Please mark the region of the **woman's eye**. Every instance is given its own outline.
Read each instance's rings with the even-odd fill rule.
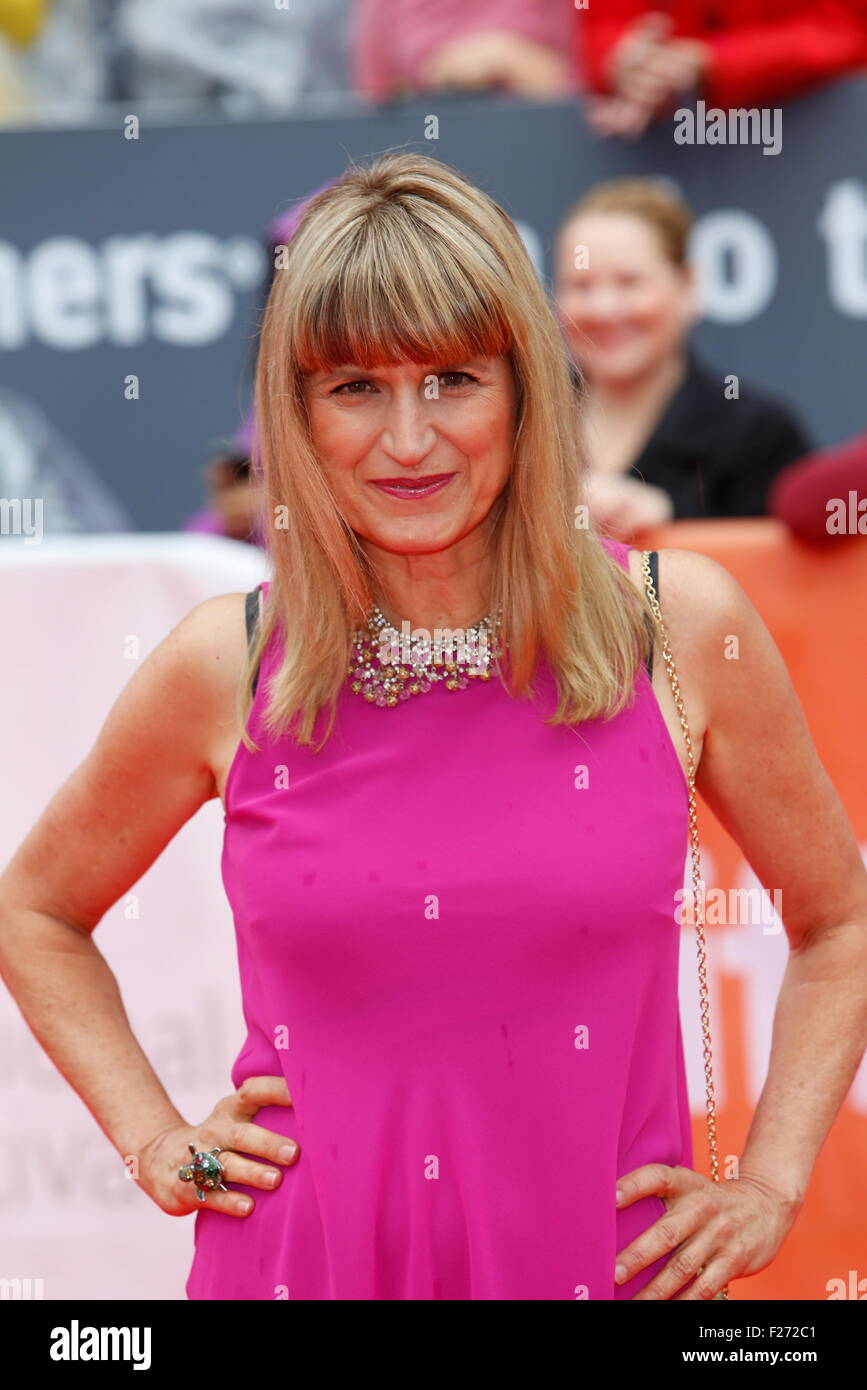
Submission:
[[[357,392],[348,388],[359,387],[366,388],[370,383],[363,380],[358,380],[340,384],[331,394],[339,394],[345,392],[350,395],[363,394],[363,392]]]
[[[436,374],[439,380],[444,382],[447,388],[452,388],[461,386],[468,382],[474,382],[478,379],[465,371],[449,371]],[[372,387],[372,383],[363,379],[343,383],[334,389],[330,394],[346,394],[350,396],[365,394],[368,387]]]
[[[467,372],[461,371],[449,371],[438,374],[440,379],[449,378],[462,378],[462,382],[453,382],[452,385],[463,384],[464,381],[471,382],[478,380]]]

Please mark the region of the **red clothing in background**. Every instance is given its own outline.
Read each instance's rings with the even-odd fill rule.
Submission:
[[[768,499],[768,512],[783,521],[797,537],[809,542],[824,543],[839,539],[837,533],[828,530],[828,501],[839,498],[850,509],[849,491],[856,493],[855,506],[867,497],[867,433],[844,444],[806,457],[793,463],[777,475],[772,484]]]
[[[839,0],[727,0],[709,4],[702,0],[667,0],[652,4],[639,0],[590,0],[586,9],[575,9],[577,57],[588,91],[607,92],[606,65],[613,46],[640,17],[652,13],[666,13],[673,20],[672,38],[701,39],[712,51],[712,65],[701,94],[712,105],[725,108],[755,105],[794,96],[846,72],[867,66],[867,5]]]

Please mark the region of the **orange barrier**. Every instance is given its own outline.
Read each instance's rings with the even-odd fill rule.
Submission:
[[[810,727],[816,749],[839,794],[860,845],[867,844],[867,543],[855,536],[823,547],[812,547],[792,539],[783,524],[771,519],[679,522],[643,533],[633,543],[649,550],[669,547],[698,551],[721,563],[738,581],[764,620],[782,653]],[[827,1299],[832,1297],[867,1299],[867,1204],[862,1179],[867,1171],[867,1066],[863,1066],[817,1162],[804,1207],[779,1256],[770,1268],[743,1281],[734,1281],[732,1299]],[[725,970],[719,976],[725,1101],[719,1108],[718,1143],[723,1177],[723,1156],[741,1152],[753,1110],[746,1043],[756,998],[748,999],[743,976]],[[735,887],[744,870],[744,856],[704,804],[698,806],[702,853],[714,864],[712,875],[704,868],[708,894],[712,887]],[[695,1165],[707,1174],[707,1142],[704,1115],[693,1115]],[[707,926],[708,959],[722,946],[724,927]],[[762,937],[751,936],[747,949],[759,953]],[[715,1062],[721,1049],[714,1037]]]

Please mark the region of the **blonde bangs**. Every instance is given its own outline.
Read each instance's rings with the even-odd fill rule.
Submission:
[[[508,355],[514,340],[501,300],[501,289],[471,245],[457,247],[405,207],[387,206],[347,230],[347,234],[325,256],[320,238],[316,256],[308,257],[301,291],[293,301],[287,323],[287,350],[297,372],[305,374],[351,364],[370,369],[400,361],[441,366],[479,356]],[[289,275],[297,265],[290,259]]]

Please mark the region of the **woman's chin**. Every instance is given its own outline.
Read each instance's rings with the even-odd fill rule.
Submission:
[[[460,539],[463,530],[457,521],[450,522],[443,518],[420,517],[407,518],[397,524],[393,521],[385,525],[380,518],[376,523],[368,523],[361,528],[354,528],[361,539],[383,550],[396,554],[430,554],[446,549]]]
[[[639,352],[633,344],[629,350],[609,351],[588,354],[583,367],[587,379],[600,386],[615,388],[643,378],[651,372],[659,363],[662,353],[655,347],[649,353],[645,346]]]

